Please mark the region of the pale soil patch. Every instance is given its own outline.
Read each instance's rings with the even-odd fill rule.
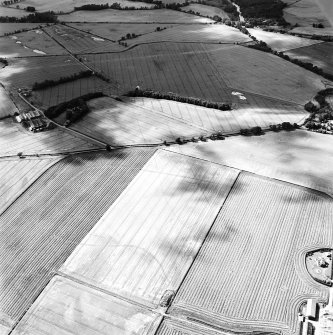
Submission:
[[[191,10],[195,12],[196,13],[198,12],[200,15],[205,16],[213,17],[216,15],[222,18],[229,18],[228,14],[220,8],[215,7],[206,5],[198,4],[191,4],[189,5],[181,8],[182,11],[187,12]]]
[[[322,41],[303,38],[290,35],[271,32],[267,32],[260,29],[255,29],[247,28],[251,35],[255,36],[258,40],[266,42],[271,48],[277,51],[285,51],[289,49],[294,49],[311,45],[319,43],[322,43]]]
[[[5,326],[0,324],[0,335],[7,335],[11,332],[12,328],[10,327]]]
[[[164,30],[160,32],[156,32],[139,37],[138,38],[126,41],[130,45],[142,43],[153,42],[167,41],[172,42],[182,41],[193,42],[207,42],[224,43],[247,42],[252,41],[247,35],[243,34],[237,29],[226,25],[218,24],[212,25],[181,25],[168,29]]]
[[[149,306],[157,306],[165,290],[177,290],[177,289],[193,260],[208,230],[215,218],[238,174],[238,171],[184,156],[159,150],[145,166],[68,259],[60,271],[105,290],[128,297]]]
[[[0,85],[0,119],[7,116],[12,115],[14,115],[15,112],[17,112],[17,109],[13,102],[8,95],[4,88]]]
[[[7,155],[15,155],[20,152],[24,154],[33,154],[65,152],[79,150],[83,150],[94,149],[100,147],[93,143],[89,142],[81,137],[75,136],[72,133],[66,132],[58,128],[51,130],[37,133],[33,133],[25,129],[19,124],[14,122],[10,119],[5,119],[0,122],[1,139],[0,137],[0,155],[4,156]]]
[[[116,41],[120,39],[128,33],[132,34],[133,32],[137,35],[146,34],[150,33],[155,32],[157,27],[164,28],[164,27],[169,28],[173,27],[175,25],[167,24],[162,25],[158,24],[136,23],[129,24],[123,23],[107,23],[109,24],[101,23],[70,23],[69,26],[89,32],[93,34]],[[127,44],[130,40],[126,40]],[[133,40],[136,41],[136,39]]]
[[[280,99],[283,100],[300,104],[304,104],[310,100],[317,92],[325,88],[322,77],[278,57],[274,55],[256,50],[240,46],[231,46],[228,48],[209,52],[210,58],[217,68],[220,74],[226,81],[229,87]]]
[[[37,29],[40,27],[45,25],[46,24],[36,23],[0,23],[0,36],[1,36],[7,33],[13,33],[18,30],[25,29]]]
[[[124,335],[152,335],[156,332],[162,316],[109,295],[59,276],[55,276],[43,291],[19,323],[12,334],[17,335],[21,334],[34,335],[39,332],[48,335],[57,335],[65,332],[69,335],[79,334],[84,335],[92,334],[92,331],[97,334],[104,335],[119,334]]]
[[[303,188],[242,172],[239,176],[184,281],[173,303],[170,313],[189,317],[223,328],[251,331],[255,330],[281,332],[298,335],[297,313],[302,302],[308,298],[326,301],[329,295],[329,288],[314,281],[307,272],[302,251],[310,246],[317,245],[318,247],[331,245],[333,234],[332,220],[333,216],[333,202],[331,198]]]
[[[143,10],[138,11],[136,10],[118,10],[106,9],[108,10],[92,11],[79,11],[66,15],[59,16],[59,21],[70,22],[111,22],[109,23],[117,22],[128,23],[130,22],[145,23],[213,23],[214,21],[178,11],[168,10],[169,9]]]
[[[226,141],[211,142],[204,144],[186,144],[186,146],[175,146],[168,149],[174,151],[226,165],[245,170],[268,177],[282,180],[288,182],[311,188],[333,195],[333,172],[331,167],[333,163],[333,137],[327,135],[299,130],[291,132],[278,132],[280,133],[268,132],[264,136],[242,137],[244,136],[230,137]]]
[[[0,159],[0,214],[21,194],[45,171],[51,166],[61,159],[61,157],[55,158],[33,158],[19,159],[18,157],[13,159]]]

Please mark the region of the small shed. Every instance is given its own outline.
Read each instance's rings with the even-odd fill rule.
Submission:
[[[305,316],[308,318],[315,318],[316,316],[316,300],[314,299],[308,299],[307,302]]]

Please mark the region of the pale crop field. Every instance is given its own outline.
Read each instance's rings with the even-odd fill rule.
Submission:
[[[333,56],[332,58],[333,50],[333,42],[323,42],[325,43],[316,44],[311,46],[298,48],[299,49],[294,49],[285,53],[292,58],[296,58],[302,61],[311,63],[322,69],[325,72],[333,74]]]
[[[89,335],[93,333],[103,335],[154,335],[160,321],[161,317],[160,315],[129,303],[125,301],[88,287],[59,276],[55,276],[50,282],[19,323],[12,334],[17,335],[21,334],[32,335],[39,333],[46,335],[55,335],[64,334],[64,332],[69,335]]]
[[[62,25],[54,25],[44,29],[46,30],[54,39],[72,53],[76,54],[88,52],[97,53],[97,52],[118,51],[124,50],[124,47],[118,44],[90,34]]]
[[[144,43],[159,42],[163,41],[172,42],[186,42],[219,43],[229,43],[233,44],[238,41],[239,43],[253,41],[248,36],[240,32],[238,29],[221,24],[208,25],[198,24],[194,24],[192,25],[180,25],[172,28],[146,35],[126,41],[130,45]]]
[[[20,152],[24,154],[33,154],[67,152],[82,150],[95,149],[100,147],[102,145],[96,145],[95,142],[89,142],[84,138],[78,136],[58,128],[42,132],[34,133],[24,129],[21,125],[15,123],[10,119],[5,119],[0,121],[0,130],[2,135],[0,139],[0,156],[15,155]]]
[[[206,5],[198,4],[192,4],[191,2],[191,4],[180,9],[183,10],[181,11],[187,12],[191,10],[195,12],[196,13],[198,13],[203,16],[213,17],[216,15],[222,18],[226,18],[229,19],[229,17],[227,13],[220,8],[215,7]]]
[[[122,23],[128,23],[132,22],[141,23],[214,23],[213,20],[177,11],[165,9],[141,10],[139,12],[136,10],[121,10],[105,9],[107,10],[91,11],[77,11],[70,14],[63,15],[59,17],[59,20],[63,22],[109,22],[113,23],[117,22]]]
[[[219,51],[229,46],[217,45],[207,46],[202,44],[188,43],[154,43],[156,44],[141,45],[127,51],[121,53],[88,55],[81,56],[88,65],[100,72],[105,73],[111,80],[116,80],[119,88],[117,93],[122,94],[134,89],[138,84],[141,88],[159,90],[165,92],[173,92],[185,96],[197,97],[219,102],[229,102],[231,98],[224,80],[225,78],[218,73],[216,67],[209,57],[209,50]]]
[[[257,174],[291,183],[300,185],[324,192],[333,196],[333,172],[331,167],[333,163],[333,137],[322,134],[299,130],[291,132],[284,131],[277,133],[271,132],[267,133],[263,136],[244,137],[244,136],[231,137],[222,142],[213,142],[198,144],[188,144],[185,146],[174,146],[167,149],[220,164],[224,164],[238,169],[252,172]]]
[[[0,85],[0,119],[12,115],[14,115],[15,112],[17,112],[17,109],[10,97],[8,95],[4,88]],[[1,72],[1,68],[0,70]]]
[[[38,57],[31,57],[15,59],[11,59],[8,66],[0,71],[0,79],[1,83],[12,88],[28,87],[32,87],[35,82],[41,82],[47,79],[54,80],[74,74],[78,73],[87,69],[76,60],[69,56],[42,56]]]
[[[43,173],[50,167],[61,159],[63,157],[49,158],[31,158],[22,159],[16,158],[0,159],[0,214],[19,196]]]
[[[177,290],[196,254],[236,178],[239,171],[192,158],[159,150],[155,154],[87,236],[68,259],[60,271],[84,282],[152,307],[157,306],[165,290]]]
[[[60,267],[78,244],[119,196],[153,154],[155,149],[127,149],[129,150],[74,155],[63,159],[51,167],[28,188],[0,217],[0,246],[1,251],[0,274],[0,324],[11,326],[20,318],[35,300],[50,278]]]
[[[317,44],[323,41],[298,37],[287,34],[283,34],[272,32],[268,32],[260,29],[250,28],[246,29],[250,32],[250,34],[257,38],[257,40],[266,42],[273,50],[280,51],[287,51],[287,50],[299,48]]]
[[[0,36],[2,36],[7,33],[13,34],[16,31],[23,29],[37,29],[45,25],[46,24],[38,23],[0,23]]]
[[[220,212],[189,272],[176,295],[170,313],[185,316],[221,327],[235,327],[239,330],[248,331],[254,330],[283,332],[297,334],[297,313],[302,302],[308,298],[315,298],[321,301],[327,301],[329,294],[329,288],[314,281],[306,270],[305,259],[305,251],[311,248],[318,248],[331,245],[333,236],[332,218],[333,214],[332,198],[303,188],[242,172],[239,176]]]
[[[103,38],[106,38],[115,41],[121,40],[121,37],[126,36],[128,33],[132,34],[141,35],[148,34],[156,31],[156,27],[165,28],[170,28],[176,26],[172,24],[163,24],[165,25],[146,23],[96,23],[93,22],[89,23],[69,23],[68,26],[82,30]],[[125,42],[130,42],[130,40],[126,40]],[[134,41],[138,40],[135,37]]]

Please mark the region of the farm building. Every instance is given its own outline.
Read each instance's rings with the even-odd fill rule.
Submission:
[[[316,314],[316,300],[314,299],[309,299],[308,298],[306,307],[305,316],[310,319],[311,319],[315,318]]]

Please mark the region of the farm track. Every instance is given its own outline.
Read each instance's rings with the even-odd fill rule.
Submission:
[[[68,157],[57,163],[49,169],[39,178],[0,216],[1,244],[3,246],[1,267],[1,306],[0,312],[15,322],[29,306],[46,284],[53,272],[57,270],[76,246],[133,179],[153,153],[154,149],[130,149],[109,153],[87,154]]]

